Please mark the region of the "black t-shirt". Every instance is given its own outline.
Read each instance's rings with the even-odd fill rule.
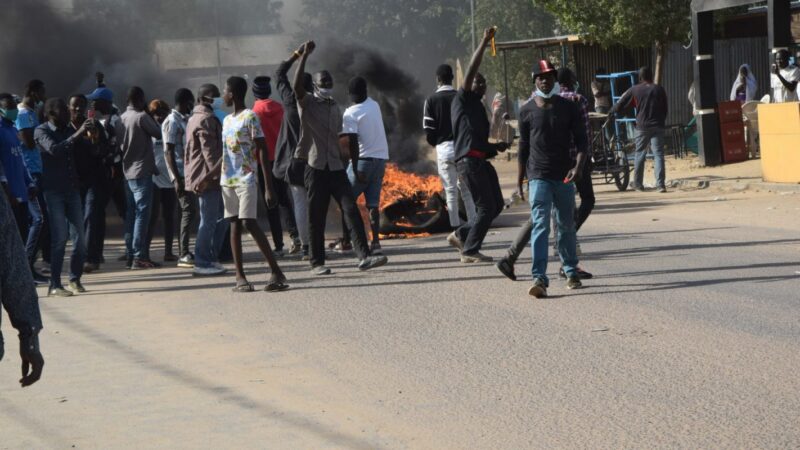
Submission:
[[[562,181],[575,164],[570,152],[573,142],[579,154],[587,151],[588,141],[584,120],[576,103],[557,96],[551,98],[552,109],[541,109],[532,98],[520,110],[519,125],[520,137],[518,157],[520,162],[526,165],[528,179],[546,179]]]
[[[495,151],[488,141],[490,131],[490,127],[486,111],[480,96],[471,91],[465,91],[462,87],[452,101],[451,116],[453,128],[455,157],[456,161],[464,157],[471,150],[477,150],[491,156]]]
[[[666,92],[662,86],[650,83],[641,83],[634,86],[624,93],[622,97],[614,107],[613,110],[622,109],[626,109],[632,106],[637,108],[636,127],[639,130],[644,130],[661,129],[665,128],[665,124],[668,113],[668,102]]]

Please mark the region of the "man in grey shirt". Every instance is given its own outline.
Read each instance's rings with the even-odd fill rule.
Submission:
[[[152,205],[152,191],[153,187],[152,176],[159,174],[154,161],[153,139],[162,139],[161,128],[145,110],[145,96],[141,87],[135,86],[128,91],[128,108],[120,117],[124,129],[120,146],[123,157],[123,171],[129,188],[127,192],[127,211],[125,221],[125,235],[127,258],[127,267],[131,269],[145,269],[158,267],[158,264],[150,260],[147,233]]]
[[[370,256],[364,225],[353,194],[353,189],[349,182],[339,143],[339,135],[342,129],[342,112],[332,96],[333,78],[327,71],[318,72],[314,76],[314,95],[307,92],[304,86],[303,77],[307,60],[315,47],[314,41],[310,41],[304,44],[304,50],[295,74],[293,86],[299,109],[301,124],[301,140],[296,150],[296,158],[308,161],[308,166],[305,170],[305,183],[308,193],[312,272],[317,275],[330,274],[330,269],[325,266],[325,248],[324,243],[326,219],[331,196],[339,204],[360,262],[358,266],[360,270],[367,270],[384,265],[388,261],[385,256]],[[354,167],[358,166],[358,152],[356,147],[355,152],[349,152]]]

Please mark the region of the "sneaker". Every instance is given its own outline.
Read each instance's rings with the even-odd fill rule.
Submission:
[[[88,263],[88,262],[83,265],[83,272],[86,273],[91,273],[96,271],[100,269],[100,265],[96,263]]]
[[[194,259],[193,255],[189,254],[183,256],[179,259],[177,263],[177,267],[186,268],[193,268],[194,266]]]
[[[202,277],[215,276],[223,274],[227,271],[223,268],[219,268],[214,266],[210,267],[201,267],[195,266],[193,270],[193,276]]]
[[[516,281],[516,276],[514,272],[514,266],[508,258],[503,258],[495,264],[495,267],[505,276],[512,281]]]
[[[276,258],[280,258],[284,257],[284,251],[282,247],[280,248],[276,248],[272,250],[273,254]]]
[[[331,274],[331,270],[327,267],[323,265],[321,266],[316,266],[311,269],[312,274],[318,276],[327,275]]]
[[[62,287],[53,287],[55,288],[50,288],[48,291],[48,296],[57,297],[68,297],[73,296],[73,292],[67,290]]]
[[[662,186],[658,188],[658,192],[661,193],[666,193],[668,192],[665,186]]]
[[[39,269],[41,273],[45,275],[49,275],[51,272],[51,268],[49,263],[47,262],[42,262]]]
[[[582,284],[580,278],[576,275],[572,275],[574,276],[570,276],[567,280],[567,289],[573,290],[582,288]]]
[[[454,232],[447,236],[447,241],[449,245],[459,250],[459,252],[463,252],[464,247],[463,243],[458,237],[455,232]]]
[[[86,290],[79,280],[75,280],[77,281],[71,281],[69,284],[68,289],[74,294],[84,293],[87,291]]]
[[[528,294],[536,298],[547,298],[547,288],[543,280],[536,278],[534,282],[533,286],[529,289]]]
[[[370,247],[371,254],[374,255],[383,255],[381,244],[378,242],[373,242]]]
[[[645,192],[645,189],[643,185],[640,185],[635,183],[631,183],[630,186],[630,187],[636,191],[641,192]]]
[[[380,255],[375,256],[371,256],[367,257],[360,261],[358,265],[359,270],[364,271],[379,267],[385,265],[388,261],[387,257]]]
[[[299,240],[295,240],[291,245],[288,251],[289,256],[290,255],[294,255],[301,252],[302,250],[302,245],[300,241]]]
[[[224,265],[219,262],[216,262],[212,263],[212,266],[218,270],[226,271],[227,270]]]
[[[34,282],[37,285],[44,285],[49,284],[49,278],[40,273],[33,269],[32,273]]]
[[[307,246],[303,246],[302,249],[302,253],[301,260],[304,261],[309,261],[310,259],[310,254],[309,247]]]
[[[587,272],[580,268],[577,268],[576,271],[577,275],[581,280],[592,279],[593,277],[592,273]],[[561,279],[566,279],[568,278],[562,267],[559,271],[559,275]]]
[[[161,267],[159,264],[148,259],[134,259],[130,267],[131,270],[137,270],[152,269]]]
[[[178,260],[178,256],[177,258],[174,254],[166,254],[164,257],[164,262],[174,262]]]
[[[343,241],[344,240],[341,240],[335,245],[334,250],[339,253],[345,253],[353,251],[352,243]]]
[[[132,257],[127,257],[125,267],[127,269],[132,269],[133,265],[133,261],[134,261]]]
[[[475,252],[477,253],[471,255],[463,254],[461,256],[461,262],[470,264],[471,263],[490,262],[494,261],[492,257],[484,255],[479,252]]]

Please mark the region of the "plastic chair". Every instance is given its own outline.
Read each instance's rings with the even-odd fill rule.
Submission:
[[[760,101],[750,101],[745,103],[742,107],[742,113],[744,118],[747,146],[751,158],[755,157],[759,152],[758,105],[762,103],[763,99]],[[770,96],[766,96],[767,100]]]

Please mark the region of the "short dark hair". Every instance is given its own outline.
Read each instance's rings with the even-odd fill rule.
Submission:
[[[131,103],[135,102],[137,103],[144,104],[145,100],[145,94],[142,88],[138,86],[132,86],[128,91],[128,96],[127,94],[128,102]]]
[[[217,86],[211,83],[207,83],[200,86],[197,96],[198,98],[202,97],[206,97],[211,98],[215,94],[219,94],[219,90]]]
[[[226,84],[229,89],[233,95],[237,99],[244,100],[246,96],[248,87],[247,81],[244,78],[236,76],[232,76],[227,79]]]
[[[44,82],[41,80],[37,79],[33,79],[28,82],[25,87],[25,97],[29,96],[34,92],[39,90],[44,87]]]
[[[5,100],[10,98],[13,102],[14,98],[12,94],[3,92],[4,93],[0,93],[0,101]]]
[[[66,108],[66,104],[62,98],[58,97],[53,97],[48,99],[45,103],[44,108],[45,115],[48,116],[58,107],[62,106],[63,104]]]
[[[174,99],[176,106],[190,101],[194,103],[194,96],[190,90],[186,88],[179,88],[175,93]]]
[[[348,93],[356,95],[365,96],[367,95],[367,88],[368,90],[367,82],[364,78],[360,76],[356,76],[349,81],[348,86]]]
[[[85,104],[88,104],[88,100],[86,96],[83,94],[77,93],[79,94],[75,94],[71,95],[68,99],[68,102],[70,102],[75,98],[82,100]]]
[[[566,67],[563,67],[558,70],[557,75],[557,81],[562,85],[569,85],[573,84],[575,80],[575,76],[574,72],[570,69]]]
[[[641,81],[650,82],[652,82],[654,77],[652,69],[648,66],[644,66],[640,68],[639,73],[639,77]]]
[[[452,67],[447,64],[443,64],[437,67],[436,74],[437,80],[443,83],[448,84],[452,82],[454,78],[453,71]]]
[[[784,59],[788,60],[788,59],[790,55],[789,51],[785,49],[781,49],[775,52],[775,56],[781,55]]]

